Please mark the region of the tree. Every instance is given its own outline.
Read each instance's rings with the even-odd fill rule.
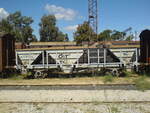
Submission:
[[[134,37],[132,33],[131,35],[130,35],[126,37],[126,41],[130,41],[134,39]]]
[[[111,40],[124,40],[124,38],[126,34],[125,33],[114,30],[111,36]]]
[[[34,42],[36,42],[37,41],[36,36],[32,34],[33,30],[30,26],[25,26],[27,27],[23,27],[22,31],[23,29],[22,35],[24,38],[23,37],[24,40],[23,41],[27,43]]]
[[[65,40],[63,41],[68,42],[69,40],[68,34],[65,34]]]
[[[32,41],[33,40],[30,40],[34,38],[36,41],[36,37],[34,36],[33,36],[32,32],[33,34],[33,30],[30,25],[33,23],[33,19],[31,17],[23,16],[22,16],[21,12],[18,11],[14,13],[9,15],[6,19],[3,19],[0,23],[0,27],[1,31],[2,31],[13,34],[15,37],[17,42],[21,42],[28,43]]]
[[[13,26],[9,24],[9,23],[6,19],[2,19],[0,22],[0,32],[1,32],[11,33],[12,35],[13,30]]]
[[[80,44],[84,41],[95,41],[96,39],[96,35],[92,29],[89,25],[89,23],[85,21],[84,23],[78,26],[76,32],[74,34],[74,40],[78,43],[76,44]]]
[[[66,40],[66,34],[62,33],[64,32],[58,31],[58,37],[57,35],[56,41],[58,41],[65,42]],[[69,38],[68,39],[69,41]]]
[[[111,40],[111,36],[112,30],[106,29],[108,30],[105,30],[98,35],[98,40],[101,41],[106,41]]]
[[[40,31],[39,29],[40,35],[40,41],[46,42],[47,41],[64,41],[65,35],[66,34],[64,34],[60,31],[59,30],[59,29],[56,25],[56,19],[54,15],[44,15],[41,19],[41,21],[39,25],[40,27]]]
[[[106,29],[108,30],[105,30],[98,35],[98,40],[101,41],[125,41],[123,40],[131,41],[133,39],[133,35],[126,36],[128,35],[126,33],[115,30],[111,31],[113,30]]]

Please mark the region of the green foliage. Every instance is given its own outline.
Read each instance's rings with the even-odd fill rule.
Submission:
[[[111,41],[124,40],[129,41],[133,40],[134,36],[132,35],[126,36],[127,34],[126,33],[115,30],[111,31],[113,30],[108,29],[106,30],[105,30],[98,35],[98,40],[101,41]]]
[[[144,74],[144,76],[149,77],[150,77],[150,72],[148,72]]]
[[[69,40],[68,34],[65,34],[65,40],[63,41],[68,42]]]
[[[133,73],[128,71],[124,71],[125,76],[130,77]]]
[[[96,41],[97,39],[96,40],[97,37],[93,30],[92,29],[89,25],[89,23],[85,21],[85,22],[77,27],[77,30],[74,34],[74,41],[75,41],[79,44],[80,44],[85,41]]]
[[[120,74],[121,77],[131,77],[136,74],[136,73],[132,71],[122,70],[122,72]]]
[[[13,73],[5,75],[6,77],[7,75],[7,79],[18,80],[24,79],[23,78],[22,74],[18,73]]]
[[[112,75],[105,75],[103,81],[105,82],[103,83],[113,82],[114,78]]]
[[[137,88],[138,89],[142,91],[149,90],[150,90],[150,81],[146,80],[146,77],[144,76],[141,77],[133,81],[135,84]]]
[[[40,41],[44,42],[49,41],[64,41],[66,37],[66,34],[64,34],[60,31],[59,30],[59,29],[56,25],[56,19],[54,15],[44,15],[41,19],[41,21],[39,25],[40,27],[40,31],[39,29],[40,35]]]
[[[60,42],[61,40],[61,42],[65,41],[69,41],[68,35],[63,33],[64,32],[58,31],[58,34],[56,38],[56,41]]]
[[[112,34],[111,35],[111,40],[126,40],[124,39],[125,35],[123,32],[121,32],[114,30]]]
[[[110,109],[110,112],[113,113],[120,113],[120,112],[117,107],[112,106]]]
[[[102,41],[111,40],[111,36],[112,30],[108,30],[110,29],[106,30],[105,30],[99,34],[98,39],[100,41]]]
[[[126,41],[130,41],[134,39],[134,36],[133,35],[129,35],[126,39]]]
[[[28,43],[34,40],[35,42],[36,38],[36,37],[32,35],[34,34],[32,34],[33,30],[30,25],[33,23],[33,19],[31,17],[23,16],[22,16],[21,12],[17,11],[17,12],[10,14],[7,18],[2,20],[1,22],[0,20],[0,31],[4,31],[4,32],[13,34],[15,37],[17,42],[21,42]]]
[[[0,21],[0,32],[12,33],[11,34],[13,33],[13,26],[10,24],[9,23],[6,19],[4,19]]]
[[[98,38],[97,40],[97,36],[93,31],[91,27],[90,27],[88,22],[84,22],[84,23],[78,26],[77,30],[74,34],[74,40],[77,41],[78,44],[80,44],[84,41],[98,41],[96,40],[101,41],[122,41],[124,40],[129,41],[133,40],[134,36],[132,34],[128,36],[127,35],[126,33],[115,30],[113,30],[107,29],[102,32],[98,34]]]
[[[65,110],[64,113],[69,113],[68,110]]]
[[[29,78],[27,77],[32,76],[32,72],[29,72],[25,74],[21,74],[23,78]]]

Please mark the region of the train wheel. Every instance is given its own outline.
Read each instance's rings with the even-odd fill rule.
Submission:
[[[42,76],[42,72],[40,71],[36,71],[34,75],[34,78],[41,78]]]

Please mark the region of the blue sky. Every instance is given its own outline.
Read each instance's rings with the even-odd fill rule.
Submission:
[[[8,14],[13,13],[16,11],[21,11],[23,16],[31,16],[34,20],[34,24],[33,22],[32,26],[34,30],[34,34],[39,38],[39,27],[38,25],[42,16],[45,14],[55,14],[57,18],[57,25],[60,29],[62,31],[69,34],[70,41],[71,40],[73,40],[73,33],[78,24],[82,24],[84,20],[85,21],[88,20],[88,0],[0,0],[0,19],[5,18]],[[98,0],[99,4],[98,3],[99,17],[99,23],[98,25],[99,29],[98,31],[100,32],[106,29],[110,29],[114,30],[115,29],[121,31],[122,31],[130,27],[133,27],[132,32],[136,31],[140,33],[142,29],[150,29],[150,16],[149,12],[150,10],[149,3],[150,5],[150,0]]]

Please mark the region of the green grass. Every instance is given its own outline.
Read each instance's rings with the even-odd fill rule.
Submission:
[[[143,75],[143,76],[150,77],[150,73],[146,73],[144,74]]]
[[[142,75],[134,74],[131,72],[127,72],[128,76],[122,77],[116,77],[112,75],[109,73],[107,73],[107,75],[92,76],[88,76],[87,77],[85,72],[84,75],[76,76],[76,74],[72,77],[71,78],[67,77],[63,77],[59,78],[54,77],[43,79],[37,79],[31,80],[30,78],[26,78],[30,75],[32,75],[32,73],[30,72],[26,74],[11,74],[8,78],[2,79],[4,78],[0,78],[1,85],[2,84],[8,84],[10,83],[15,84],[19,83],[18,84],[22,83],[29,84],[50,84],[48,83],[55,84],[61,84],[59,83],[66,84],[72,84],[70,83],[77,84],[94,84],[92,83],[99,84],[111,84],[115,83],[119,84],[128,83],[135,84],[137,88],[138,89],[143,91],[146,90],[150,90],[150,77],[147,75],[146,74]],[[64,75],[63,75],[61,76],[66,76]],[[83,74],[82,72],[81,74]]]
[[[150,90],[150,81],[148,81],[146,76],[143,76],[139,78],[134,80],[133,82],[134,82],[138,90],[145,91],[146,90]]]
[[[65,110],[64,113],[69,113],[68,110]]]
[[[114,77],[111,75],[105,75],[103,79],[104,84],[105,83],[112,82],[114,81]]]
[[[134,74],[136,74],[134,72],[130,71],[124,71],[125,77],[130,77]]]
[[[111,107],[111,113],[120,113],[120,112],[117,107]]]
[[[22,80],[23,78],[24,77],[20,74],[13,74],[9,75],[8,79],[17,80]]]

